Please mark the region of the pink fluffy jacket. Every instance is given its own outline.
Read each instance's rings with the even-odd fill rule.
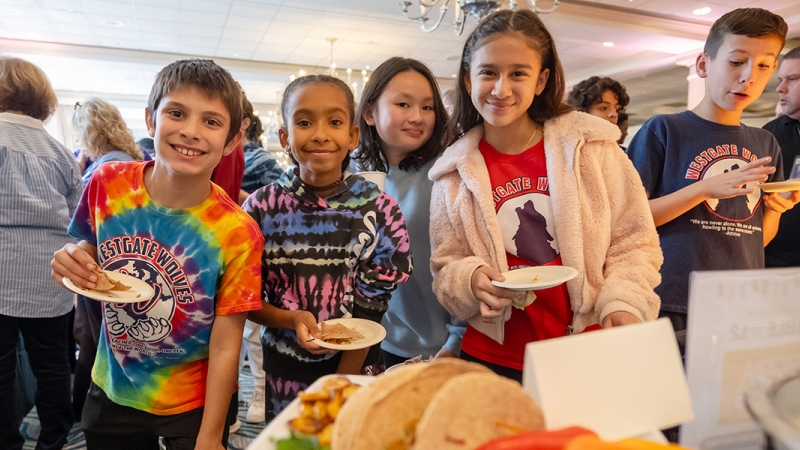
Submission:
[[[639,176],[632,164],[616,142],[620,134],[616,126],[584,113],[572,112],[546,122],[544,126],[544,143],[551,201],[563,265],[578,269],[579,275],[567,283],[574,318],[573,328],[576,333],[593,324],[600,323],[611,312],[626,311],[645,321],[654,320],[658,315],[660,300],[653,290],[660,282],[659,271],[663,257],[645,191]],[[483,126],[472,129],[446,150],[428,173],[433,183],[430,230],[432,248],[431,267],[434,274],[433,289],[441,304],[452,314],[463,320],[479,314],[479,301],[471,291],[471,276],[478,267],[487,264],[502,272],[508,270],[507,259],[491,193],[489,175],[478,145],[483,136]]]

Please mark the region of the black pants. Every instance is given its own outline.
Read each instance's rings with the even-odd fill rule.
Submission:
[[[522,382],[522,371],[488,362],[468,354],[462,350],[460,358],[466,361],[478,363],[490,369],[498,375],[517,381],[521,384]]]
[[[165,416],[160,416],[115,403],[108,398],[102,389],[92,383],[88,392],[82,417],[81,428],[86,438],[87,450],[159,450],[159,436],[164,438],[164,442],[168,450],[193,450],[200,428],[204,407],[200,407],[184,413]],[[227,448],[229,433],[229,426],[235,422],[238,409],[237,393],[231,399],[222,438],[222,447]]]
[[[52,318],[19,318],[0,315],[0,448],[14,450],[23,448],[24,439],[19,432],[19,423],[15,417],[14,384],[16,365],[16,352],[21,334],[29,359],[31,368],[37,383],[35,402],[41,425],[41,431],[36,446],[36,450],[61,449],[64,445],[72,425],[70,366],[68,355],[69,314]]]
[[[88,390],[91,384],[91,373],[98,347],[100,328],[102,323],[103,303],[78,295],[73,330],[75,340],[80,348],[77,363],[74,371],[72,408],[75,420],[80,422],[82,411]]]

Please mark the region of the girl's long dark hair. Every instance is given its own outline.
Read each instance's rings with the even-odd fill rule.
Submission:
[[[541,94],[537,95],[528,109],[528,115],[533,121],[541,123],[570,111],[571,107],[563,102],[566,84],[564,74],[552,36],[538,16],[531,11],[522,9],[517,11],[505,10],[498,11],[485,18],[470,35],[464,44],[457,82],[457,92],[453,115],[449,119],[448,126],[452,141],[456,140],[475,126],[483,123],[483,119],[473,104],[466,83],[470,75],[470,68],[475,52],[490,39],[501,33],[522,38],[529,46],[541,55],[541,70],[549,69],[550,73],[546,84]]]
[[[433,159],[439,156],[449,143],[449,137],[446,125],[448,116],[442,100],[436,79],[428,67],[423,63],[414,59],[398,57],[392,57],[377,67],[370,77],[364,89],[356,115],[357,123],[361,131],[359,145],[353,156],[358,165],[367,170],[388,172],[388,164],[382,152],[379,135],[375,126],[369,126],[364,118],[365,108],[370,107],[374,111],[375,105],[386,87],[396,75],[409,71],[415,71],[427,79],[433,94],[433,102],[435,117],[435,121],[431,137],[418,149],[408,154],[398,165],[401,170],[419,169]]]

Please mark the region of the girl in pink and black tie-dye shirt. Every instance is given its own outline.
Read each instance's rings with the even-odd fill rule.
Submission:
[[[412,267],[408,236],[403,217],[395,200],[361,177],[342,172],[349,162],[349,154],[358,142],[358,128],[353,125],[354,103],[350,89],[337,78],[322,76],[310,76],[297,79],[286,89],[282,110],[286,127],[280,131],[281,141],[298,167],[286,173],[274,183],[255,192],[244,202],[243,208],[259,223],[265,240],[262,274],[264,308],[257,314],[250,313],[249,319],[265,325],[261,338],[264,354],[266,417],[268,422],[305,388],[321,376],[336,373],[369,372],[379,353],[377,345],[367,356],[365,350],[332,352],[316,345],[310,337],[320,337],[316,324],[333,318],[354,317],[380,322],[393,290],[410,277]]]

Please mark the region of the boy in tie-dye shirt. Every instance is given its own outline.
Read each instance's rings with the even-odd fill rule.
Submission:
[[[263,240],[256,223],[210,181],[211,173],[223,154],[229,154],[241,138],[238,124],[242,116],[238,86],[226,71],[209,60],[185,60],[168,65],[157,76],[146,112],[147,127],[156,144],[156,159],[152,162],[123,162],[101,165],[88,183],[68,231],[82,241],[57,251],[53,264],[54,277],[59,281],[65,276],[77,285],[93,289],[96,278],[89,270],[96,261],[103,269],[125,273],[147,282],[156,291],[151,298],[132,304],[105,303],[100,343],[81,423],[90,449],[159,449],[158,439],[162,436],[168,449],[219,448],[227,445],[228,426],[235,419],[238,352],[246,313],[260,307],[260,262]]]

